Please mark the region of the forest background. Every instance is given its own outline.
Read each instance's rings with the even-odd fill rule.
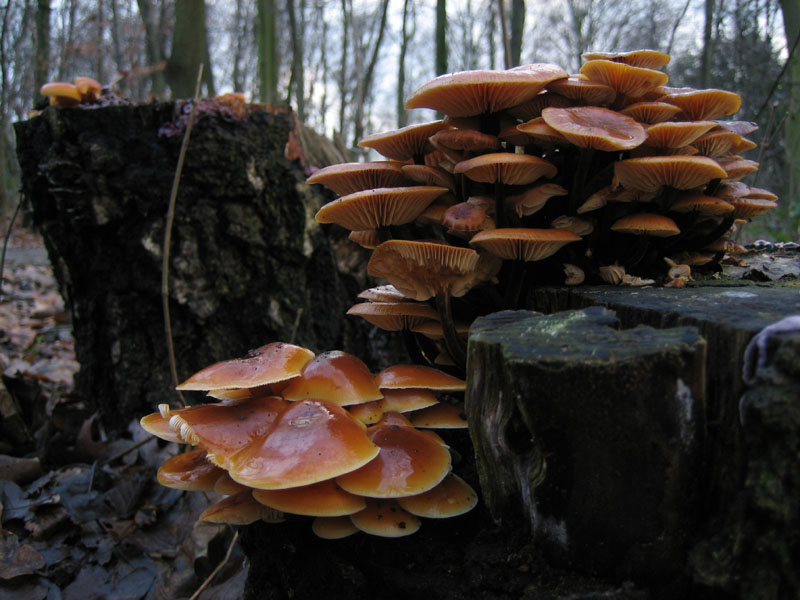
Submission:
[[[199,65],[204,63],[203,96],[242,91],[249,101],[291,105],[302,123],[331,138],[353,161],[365,156],[355,144],[367,134],[436,118],[432,111],[405,111],[403,101],[417,87],[438,74],[467,69],[499,69],[532,62],[553,62],[574,73],[580,68],[582,52],[652,48],[673,55],[666,69],[673,87],[722,88],[742,95],[742,108],[733,118],[757,122],[761,128],[749,137],[760,145],[747,156],[762,163],[756,179],[746,183],[770,189],[781,197],[779,207],[747,227],[741,242],[763,237],[776,241],[799,240],[800,226],[800,0],[404,0],[5,0],[0,12],[0,214],[16,205],[19,182],[11,122],[28,118],[29,112],[44,102],[37,89],[45,82],[90,75],[122,96],[136,100],[192,97]]]

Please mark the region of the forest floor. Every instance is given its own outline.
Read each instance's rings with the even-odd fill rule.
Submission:
[[[40,235],[17,224],[9,235],[0,288],[0,529],[0,597],[10,600],[178,598],[221,599],[241,598],[247,570],[238,544],[215,578],[202,587],[231,544],[234,532],[228,526],[197,522],[198,515],[212,501],[200,494],[188,494],[157,485],[155,475],[159,464],[179,451],[177,444],[166,444],[143,432],[136,421],[130,422],[126,436],[111,440],[84,401],[73,393],[73,377],[78,370],[69,320]],[[7,220],[0,222],[4,238],[8,228]]]

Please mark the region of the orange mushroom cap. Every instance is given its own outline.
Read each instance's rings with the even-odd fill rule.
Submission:
[[[600,107],[589,106],[587,107],[561,108],[546,108],[541,112],[545,122],[557,131],[575,146],[606,151],[614,151],[629,150],[638,146],[646,139],[647,135],[643,126],[631,118],[615,111]]]
[[[299,377],[293,380],[282,392],[283,398],[290,401],[309,399],[324,400],[342,406],[363,403],[381,399],[383,396],[366,364],[354,355],[341,351],[330,351],[318,355],[307,363]]]
[[[706,157],[677,155],[679,156],[660,156],[635,158],[619,161],[614,164],[615,178],[626,189],[646,191],[657,191],[661,186],[668,185],[678,189],[691,189],[707,183],[713,179],[726,177],[726,173],[714,159]]]
[[[680,230],[672,219],[668,217],[651,213],[641,213],[621,218],[614,223],[610,228],[614,231],[639,235],[648,235],[658,237],[667,237],[679,234]]]
[[[403,186],[408,184],[408,179],[401,170],[402,164],[394,161],[372,161],[374,162],[351,163],[343,163],[328,166],[318,170],[306,180],[308,184],[322,184],[341,196],[369,189],[388,187]]]
[[[437,404],[411,412],[408,415],[413,426],[422,429],[463,429],[468,427],[466,415],[463,408],[455,405],[439,402]]]
[[[281,413],[265,434],[232,457],[229,471],[234,480],[251,487],[265,489],[280,489],[307,485],[335,477],[363,466],[378,454],[379,448],[368,439],[361,425],[343,408],[330,402],[319,400],[303,400],[294,403]]]
[[[570,231],[563,229],[503,228],[479,232],[470,241],[470,245],[477,246],[498,257],[504,259],[528,261],[536,261],[545,259],[554,254],[567,243],[581,240],[580,236]]]
[[[603,83],[616,90],[618,94],[633,98],[638,98],[643,96],[648,92],[667,83],[668,77],[665,73],[647,68],[643,68],[603,59],[586,61],[579,71],[591,81],[597,81]]]
[[[557,168],[551,163],[541,158],[532,155],[501,152],[486,154],[460,162],[455,167],[454,172],[458,174],[462,173],[471,180],[486,183],[501,183],[513,185],[523,185],[532,183],[542,177],[553,178],[557,173]]]
[[[550,82],[568,76],[566,72],[558,66],[547,64],[534,64],[512,70],[502,71],[479,70],[458,72],[439,76],[420,87],[406,101],[405,109],[422,108],[431,108],[453,117],[464,117],[495,112],[521,104],[532,99]]]
[[[62,107],[77,106],[81,101],[81,95],[76,86],[70,83],[64,82],[49,82],[40,87],[40,94],[48,97],[51,105]]]
[[[383,537],[401,537],[413,534],[421,527],[420,519],[404,510],[395,500],[379,500],[367,499],[367,508],[350,516],[351,521],[360,531],[373,535]]]
[[[391,389],[422,388],[434,391],[449,392],[465,391],[466,387],[465,381],[434,368],[420,365],[394,365],[383,370],[376,375],[376,382],[382,390]]]
[[[441,130],[450,127],[439,120],[428,123],[410,125],[399,129],[368,135],[359,142],[357,146],[373,148],[382,155],[395,160],[402,161],[412,159],[430,153],[433,149],[429,141],[430,136]]]
[[[210,462],[204,449],[196,449],[171,457],[160,466],[157,473],[157,479],[160,484],[171,488],[188,491],[213,491],[217,480],[223,474],[224,470]]]
[[[169,442],[182,443],[186,441],[181,437],[179,433],[172,428],[169,423],[169,419],[164,417],[160,412],[156,412],[147,415],[140,420],[140,426],[146,431],[152,435]]]
[[[215,523],[225,523],[235,525],[246,525],[259,520],[264,520],[268,522],[279,522],[283,520],[283,515],[277,511],[261,504],[253,498],[252,491],[248,489],[229,496],[209,507],[200,515],[199,520]]]
[[[359,532],[359,530],[346,515],[341,517],[318,517],[313,520],[312,525],[312,530],[314,534],[323,539],[341,539]]]
[[[180,390],[205,390],[248,388],[275,383],[298,375],[303,367],[315,354],[309,350],[292,344],[275,342],[250,351],[246,357],[219,362],[207,367],[196,373],[176,388]]]
[[[448,518],[464,514],[476,506],[477,502],[477,494],[464,480],[453,473],[449,473],[437,486],[426,492],[416,495],[397,499],[398,504],[410,513],[420,517],[433,518]]]
[[[285,489],[268,490],[264,489],[256,489],[252,491],[254,499],[264,505],[282,512],[301,515],[326,517],[345,516],[358,512],[367,506],[364,498],[345,491],[332,479],[308,485]]]
[[[429,320],[439,320],[439,313],[428,305],[416,302],[368,302],[353,305],[345,314],[360,316],[372,324],[382,329],[390,331],[399,331],[412,328]]]
[[[420,432],[410,427],[386,425],[378,425],[368,428],[367,435],[380,449],[379,454],[371,461],[358,469],[337,477],[336,481],[341,488],[355,495],[376,498],[397,498],[425,492],[438,484],[451,469],[451,460],[449,451],[445,448]]]

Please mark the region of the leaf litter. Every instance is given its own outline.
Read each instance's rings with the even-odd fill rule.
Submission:
[[[17,225],[9,240],[9,258],[4,265],[0,303],[0,553],[0,596],[6,600],[121,600],[190,598],[224,557],[234,533],[229,526],[197,522],[198,516],[218,495],[190,494],[158,485],[155,475],[159,464],[182,450],[179,446],[152,438],[134,420],[124,434],[112,440],[85,402],[73,394],[73,378],[78,369],[67,312],[48,261],[27,259],[43,255],[41,237]],[[197,598],[205,600],[241,597],[247,572],[241,548],[235,547],[231,558]],[[5,236],[7,224],[0,222]]]

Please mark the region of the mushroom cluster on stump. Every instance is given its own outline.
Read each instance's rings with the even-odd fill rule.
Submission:
[[[662,70],[671,56],[650,49],[627,52],[593,52],[584,54],[580,72],[573,75],[552,64],[533,64],[502,71],[477,70],[442,75],[423,85],[410,96],[405,108],[432,108],[446,116],[440,120],[367,136],[358,144],[382,154],[387,160],[327,167],[308,180],[328,186],[345,197],[321,208],[317,221],[337,222],[353,230],[351,239],[375,252],[368,272],[389,281],[405,296],[392,302],[435,302],[444,336],[432,343],[409,340],[415,358],[463,365],[463,346],[457,326],[496,309],[514,308],[523,285],[613,281],[624,286],[671,282],[669,262],[712,272],[735,245],[726,239],[737,220],[749,220],[776,206],[778,197],[738,181],[759,166],[740,154],[756,146],[744,136],[758,128],[754,123],[721,119],[739,110],[740,96],[724,90],[667,87],[668,77]],[[549,256],[533,259],[496,251],[505,235],[522,238],[535,233],[556,238],[555,230],[574,234]],[[407,267],[391,267],[386,257],[398,254],[400,240],[452,248],[429,253],[431,262],[413,259],[421,274],[410,276]],[[462,271],[459,295],[447,290],[448,276],[424,294],[442,268],[449,273],[458,252],[470,257],[472,275]],[[352,196],[373,198],[368,209],[363,201],[359,222],[331,217]],[[378,307],[356,306],[350,312],[371,320]],[[656,229],[626,227],[627,223],[650,220]],[[416,187],[433,192],[424,202],[410,191]],[[404,317],[388,328],[417,329]],[[402,220],[386,217],[399,211],[398,204],[407,208]],[[483,257],[502,258],[502,268]]]
[[[159,468],[157,477],[160,484],[185,491],[217,492],[225,497],[202,512],[200,519],[218,523],[247,524],[258,520],[280,522],[289,514],[313,517],[312,531],[323,538],[340,538],[360,531],[389,538],[409,535],[421,527],[420,518],[449,518],[469,511],[478,502],[474,490],[453,472],[448,444],[431,429],[467,427],[462,408],[439,400],[435,394],[464,392],[464,381],[427,366],[395,365],[374,375],[358,357],[338,350],[317,354],[294,344],[271,343],[249,353],[246,357],[223,361],[203,369],[178,386],[181,390],[204,391],[221,401],[176,409],[164,405],[140,421],[143,429],[164,440],[198,447],[170,458]]]

